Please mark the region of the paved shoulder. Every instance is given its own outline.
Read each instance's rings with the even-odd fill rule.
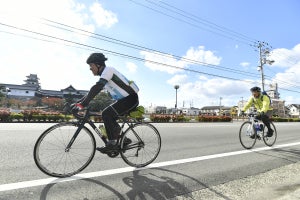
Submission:
[[[187,199],[200,199],[220,200],[224,199],[229,200],[257,200],[261,199],[270,200],[296,200],[300,199],[300,162],[288,165],[257,175],[248,177],[238,180],[233,181],[201,190],[193,192],[185,196],[186,195],[174,198],[180,200]]]

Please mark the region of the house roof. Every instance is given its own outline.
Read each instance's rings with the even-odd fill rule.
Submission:
[[[54,95],[58,95],[62,96],[64,94],[60,91],[50,90],[40,90],[40,93],[44,95],[47,94]]]
[[[300,109],[300,104],[291,104],[291,106],[293,106],[297,108],[298,109]]]
[[[61,90],[62,91],[77,91],[71,84],[70,86],[66,88]]]
[[[26,90],[36,91],[38,87],[36,86],[38,85],[23,85],[7,84],[1,84],[1,86],[11,89]]]

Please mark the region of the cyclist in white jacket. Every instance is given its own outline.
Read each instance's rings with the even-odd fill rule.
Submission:
[[[101,53],[92,53],[88,58],[86,62],[90,67],[90,69],[95,76],[100,76],[99,81],[93,86],[91,88],[87,95],[82,98],[78,103],[72,105],[72,112],[77,112],[89,104],[92,99],[102,90],[105,88],[116,101],[112,104],[107,107],[103,110],[102,115],[108,138],[108,142],[105,147],[96,148],[101,152],[105,153],[109,152],[118,148],[116,145],[119,134],[121,130],[120,126],[117,122],[118,116],[128,112],[138,106],[139,102],[138,98],[138,94],[139,89],[134,82],[130,81],[113,67],[107,67],[104,62],[108,59]],[[124,143],[127,144],[131,143],[130,139],[126,139]]]

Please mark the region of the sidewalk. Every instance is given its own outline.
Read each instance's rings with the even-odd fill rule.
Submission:
[[[192,193],[175,198],[177,200],[191,199],[204,200],[262,200],[300,200],[300,162],[292,164],[283,167],[272,170],[258,175],[247,177],[242,179],[229,182],[209,188],[193,192]]]

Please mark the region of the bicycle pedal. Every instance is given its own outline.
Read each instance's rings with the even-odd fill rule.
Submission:
[[[257,139],[260,140],[261,140],[261,138],[258,134],[257,136]]]
[[[119,154],[119,152],[115,151],[111,151],[113,152],[109,152],[105,153],[110,157],[113,158],[118,156]]]

